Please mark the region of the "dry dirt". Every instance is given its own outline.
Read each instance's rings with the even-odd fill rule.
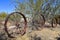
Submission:
[[[38,30],[32,30],[29,28],[27,28],[27,30],[26,34],[22,36],[20,35],[15,38],[9,39],[12,40],[57,40],[57,38],[60,38],[60,25],[59,25],[55,28],[48,28],[46,27],[42,29]]]
[[[60,27],[55,27],[57,28],[45,28],[38,30],[28,30],[27,28],[27,33],[23,36],[19,36],[16,38],[13,39],[16,40],[58,40],[56,39],[60,37]],[[38,37],[42,39],[37,39]]]

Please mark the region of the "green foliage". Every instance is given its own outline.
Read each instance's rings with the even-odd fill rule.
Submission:
[[[0,14],[0,20],[2,20],[6,18],[7,14],[8,13],[2,12]]]
[[[32,16],[30,16],[34,19],[36,19],[37,18],[36,14],[40,12],[45,16],[46,21],[47,19],[51,20],[49,19],[54,18],[54,15],[58,14],[59,16],[60,12],[59,9],[60,11],[60,4],[59,0],[55,1],[57,0],[27,0],[29,1],[25,0],[23,1],[25,2],[20,3],[22,2],[18,2],[20,1],[18,0],[17,1],[16,11],[19,11],[25,13],[23,14],[27,14],[25,16],[28,14],[32,14]],[[58,4],[58,2],[59,2],[59,3]],[[56,4],[55,5],[55,3],[56,3]],[[41,12],[41,11],[42,11],[43,12]],[[34,17],[35,18],[33,18],[33,17]],[[37,20],[38,20],[39,19],[37,19]]]
[[[43,0],[27,0],[29,1],[25,0],[23,0],[25,1],[21,3],[21,2],[18,1],[20,0],[16,1],[17,5],[15,11],[19,11],[22,12],[27,15],[28,14],[32,14],[33,15],[38,11],[40,11],[42,3],[43,3]]]
[[[22,16],[20,14],[14,13],[16,14],[11,15],[10,14],[9,21],[15,21],[13,22],[17,21],[20,21]]]
[[[45,16],[45,18],[50,19],[55,17],[53,16],[58,14],[59,16],[60,12],[59,14],[60,6],[60,0],[55,1],[57,0],[47,0],[49,1],[44,0],[46,1],[44,2],[42,8],[43,6],[42,10],[43,9],[42,11]]]

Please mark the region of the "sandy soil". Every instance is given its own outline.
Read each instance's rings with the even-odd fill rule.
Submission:
[[[27,29],[27,33],[24,36],[18,36],[17,38],[15,38],[16,40],[35,40],[35,38],[40,37],[41,38],[41,40],[57,40],[58,37],[60,37],[60,27],[56,27],[56,28],[44,28],[39,30],[29,30]],[[39,39],[36,39],[36,40],[39,40]],[[34,38],[34,37],[36,37]]]
[[[50,28],[44,27],[43,29],[37,30],[32,30],[29,28],[27,28],[27,31],[25,35],[22,35],[24,36],[19,35],[15,38],[9,39],[12,40],[57,40],[58,37],[60,37],[60,25],[59,25],[55,28]],[[48,25],[49,25],[49,24],[48,23]]]

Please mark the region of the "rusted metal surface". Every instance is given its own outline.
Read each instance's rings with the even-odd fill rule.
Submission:
[[[7,29],[7,23],[9,19],[9,17],[15,13],[19,14],[23,17],[25,26],[24,25],[24,30],[22,30],[20,34],[23,35],[26,33],[27,23],[27,21],[25,15],[24,15],[20,12],[13,12],[7,16],[4,24],[5,30],[8,36],[8,37],[13,38],[14,38],[14,37],[10,35]],[[18,25],[17,23],[16,25]]]
[[[39,13],[38,13],[36,14],[35,14],[32,20],[32,23],[33,29],[39,30],[39,26],[41,28],[43,28],[45,23],[45,18],[43,14]],[[37,19],[36,20],[36,18],[37,18]]]
[[[54,18],[53,20],[52,18],[51,25],[53,28],[57,26],[57,19]]]
[[[45,24],[45,20],[46,22],[44,15],[41,14],[41,15],[43,19],[43,24]]]

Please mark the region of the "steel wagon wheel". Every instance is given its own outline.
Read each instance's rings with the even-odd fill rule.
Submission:
[[[57,25],[57,19],[55,18],[53,18],[51,22],[53,23],[51,23],[52,27],[56,27]]]
[[[45,23],[45,18],[43,14],[38,15],[39,17],[39,21],[37,21],[41,23],[39,23],[40,25],[41,28]]]
[[[37,27],[42,27],[45,23],[45,19],[44,15],[40,14],[36,14],[38,15],[35,15],[32,22],[33,22],[33,26],[34,24],[37,29],[39,28]]]
[[[14,12],[10,14],[9,14],[6,19],[5,22],[4,27],[5,25],[5,30],[8,36],[8,37],[13,38],[17,36],[14,34],[19,34],[24,35],[26,33],[27,21],[25,16],[20,12]]]
[[[42,24],[43,24],[42,27],[45,23],[45,19],[44,15],[41,14],[42,20],[43,21]]]

